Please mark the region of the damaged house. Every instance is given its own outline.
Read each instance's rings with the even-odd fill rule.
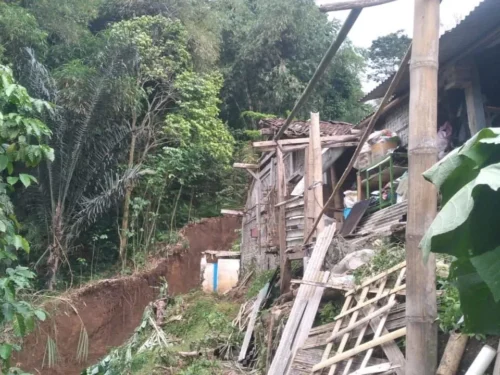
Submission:
[[[235,164],[236,168],[245,168],[253,178],[245,207],[239,214],[243,217],[241,253],[241,275],[252,269],[259,271],[280,268],[280,293],[291,293],[291,301],[287,311],[286,302],[279,301],[270,309],[271,321],[286,320],[285,328],[273,337],[272,322],[267,344],[268,353],[267,375],[283,374],[304,375],[328,370],[330,374],[405,374],[404,342],[407,331],[407,261],[380,269],[351,285],[337,283],[340,274],[354,278],[348,264],[345,272],[335,272],[351,260],[348,255],[332,267],[327,261],[329,251],[339,238],[347,243],[351,251],[369,240],[405,232],[407,208],[410,92],[410,74],[406,70],[389,103],[382,111],[366,144],[358,145],[374,114],[354,126],[340,122],[320,121],[315,113],[309,122],[293,121],[287,129],[285,120],[271,119],[260,121],[261,134],[269,139],[254,143],[254,149],[263,153],[258,164]],[[439,76],[437,126],[439,159],[463,144],[483,128],[500,126],[500,73],[496,67],[500,62],[500,1],[485,0],[456,27],[441,36],[439,50]],[[317,326],[318,310],[327,291],[334,291],[342,296],[343,303],[330,321]],[[453,371],[448,367],[446,349],[441,362],[448,372],[439,369],[437,374],[455,374],[467,344],[467,336],[453,331],[449,342],[461,342]],[[364,97],[364,101],[376,100],[385,96],[393,80],[392,76]],[[304,260],[303,277],[292,280],[290,263]],[[262,299],[253,305],[253,325],[270,284],[262,290]],[[363,147],[351,171],[351,160],[358,146]],[[250,323],[247,331],[248,343],[254,326]],[[339,180],[346,170],[350,172],[340,186]],[[244,346],[239,358],[245,358],[248,346]],[[470,349],[474,357],[480,350]]]

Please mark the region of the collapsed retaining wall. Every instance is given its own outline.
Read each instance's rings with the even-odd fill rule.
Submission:
[[[180,232],[188,242],[190,246],[178,246],[173,255],[160,260],[148,271],[132,276],[100,281],[93,285],[87,286],[59,297],[45,307],[51,313],[49,319],[38,326],[35,332],[26,339],[23,351],[16,356],[15,361],[18,367],[35,374],[48,375],[78,375],[82,370],[99,361],[110,349],[121,345],[131,336],[141,320],[145,307],[155,299],[162,279],[166,277],[170,294],[183,294],[200,286],[200,264],[202,252],[206,250],[229,250],[232,244],[238,237],[237,229],[241,228],[240,219],[233,217],[207,219],[187,226]],[[57,365],[53,368],[42,367],[48,336],[56,342],[58,352],[57,357]],[[82,324],[88,333],[89,349],[87,361],[80,363],[76,360],[77,350]]]

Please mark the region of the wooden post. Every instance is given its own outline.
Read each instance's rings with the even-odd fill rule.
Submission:
[[[280,289],[281,295],[289,291],[291,279],[291,264],[286,255],[286,216],[285,218],[286,205],[283,204],[278,207],[278,229],[279,237],[280,259]],[[277,160],[277,175],[278,197],[278,204],[285,201],[285,172],[284,167],[283,154],[280,148],[277,148],[276,152]]]
[[[435,217],[437,209],[437,193],[433,185],[425,181],[422,174],[437,162],[436,136],[437,130],[439,26],[440,0],[415,0],[414,36],[410,70],[409,152],[409,180],[408,221],[406,234],[407,284],[406,315],[408,332],[406,350],[407,362],[405,375],[432,375],[436,374],[437,358],[437,321],[435,263],[435,257],[431,254],[425,263],[419,243]]]
[[[324,222],[321,221],[315,230],[312,226],[323,209],[323,178],[322,151],[320,137],[320,122],[318,113],[311,113],[310,132],[310,139],[306,154],[305,184],[304,189],[304,194],[305,228],[304,237],[316,237],[310,234],[313,229],[317,237],[324,228]],[[304,268],[307,263],[307,258],[304,258]]]
[[[256,223],[258,231],[257,244],[258,244],[259,254],[263,253],[262,252],[262,224],[261,215],[263,195],[262,192],[262,185],[260,177],[258,173],[254,172],[250,169],[247,169],[247,172],[250,173],[256,182],[257,195],[258,197],[256,207],[257,210],[256,215]]]
[[[334,188],[336,190],[337,190],[334,196],[333,202],[335,211],[334,216],[338,223],[342,223],[343,221],[343,202],[340,190],[335,188],[338,182],[338,177],[335,169],[335,165],[332,165],[331,169],[330,170],[331,180],[332,192]]]
[[[486,127],[486,119],[482,94],[478,69],[474,61],[470,66],[471,80],[470,84],[465,88],[465,93],[467,113],[470,131],[472,136],[473,136],[482,129]]]

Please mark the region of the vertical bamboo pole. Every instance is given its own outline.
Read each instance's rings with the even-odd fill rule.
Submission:
[[[281,294],[288,292],[291,280],[291,264],[286,255],[286,205],[283,204],[278,207],[278,230],[279,236],[280,258],[280,290]],[[285,201],[285,174],[283,156],[282,150],[278,147],[276,152],[277,160],[277,179],[278,203],[281,203]]]
[[[314,172],[313,177],[313,189],[312,189],[314,200],[314,221],[322,214],[323,206],[323,171],[322,154],[320,128],[320,117],[319,113],[311,113],[311,130],[310,128],[312,147]],[[321,219],[316,229],[316,234],[317,236],[324,230],[324,221]]]
[[[407,284],[406,317],[407,315],[406,375],[435,375],[437,363],[437,345],[435,259],[432,254],[425,263],[419,245],[423,236],[435,217],[437,208],[437,193],[433,186],[424,180],[421,174],[437,162],[436,136],[437,131],[438,58],[439,50],[439,14],[440,0],[415,0],[414,36],[410,72],[409,154],[409,183],[408,222],[406,235]]]
[[[310,237],[314,239],[324,228],[324,222],[321,220],[315,230],[313,224],[321,213],[323,208],[323,177],[322,154],[320,135],[320,124],[319,113],[311,113],[311,117],[309,133],[309,145],[306,150],[306,160],[305,179],[304,209],[306,226],[305,224],[304,238]],[[304,257],[304,269],[307,265],[308,258]],[[314,235],[310,235],[311,231],[314,231]]]

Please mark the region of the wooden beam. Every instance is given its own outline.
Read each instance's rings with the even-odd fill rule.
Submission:
[[[423,173],[437,162],[437,147],[438,91],[440,0],[415,0],[413,43],[410,74],[409,135],[409,144],[408,148],[409,164],[408,222],[406,232],[406,252],[407,268],[406,283],[407,287],[406,312],[408,332],[406,350],[406,375],[435,375],[437,366],[437,311],[435,270],[436,266],[435,257],[432,253],[426,262],[423,258],[423,253],[419,246],[422,238],[434,219],[437,211],[437,192],[435,186],[423,179]]]
[[[376,6],[388,3],[395,1],[396,0],[348,0],[344,1],[338,1],[328,4],[323,4],[319,7],[321,12],[330,12],[348,10]]]
[[[471,83],[464,89],[465,93],[467,113],[470,131],[472,136],[473,136],[482,129],[486,127],[486,119],[482,93],[478,69],[475,63],[471,63]]]
[[[366,142],[381,114],[388,102],[392,97],[402,78],[407,70],[407,66],[411,55],[411,45],[406,54],[402,60],[400,67],[396,73],[379,107],[371,119],[365,130],[353,155],[349,163],[336,186],[325,205],[323,211],[320,216],[313,225],[314,227],[318,225],[325,210],[333,201],[336,193],[345,182],[350,174],[365,142]],[[308,242],[311,238],[305,238],[304,243]]]
[[[367,350],[381,345],[389,341],[391,341],[406,335],[406,328],[403,328],[385,335],[374,340],[370,341],[352,349],[345,352],[339,354],[327,360],[323,361],[316,365],[312,368],[312,372],[316,372],[322,369],[355,356],[360,353]]]
[[[332,43],[321,61],[304,91],[297,101],[294,107],[287,118],[285,122],[274,138],[274,140],[278,140],[282,137],[301,108],[307,101],[309,97],[325,72],[342,45],[353,26],[361,13],[362,9],[356,9],[351,11],[342,27],[339,31],[336,39]]]
[[[259,151],[266,150],[270,149],[275,150],[278,145],[282,146],[282,149],[284,146],[297,145],[307,145],[309,142],[309,137],[302,138],[297,138],[275,141],[261,141],[253,142],[253,147]],[[320,137],[320,141],[322,145],[328,143],[332,144],[359,140],[359,135],[342,135],[340,136],[328,136]]]
[[[328,142],[322,143],[321,147],[324,149],[332,149],[339,148],[356,147],[358,144],[358,142],[353,141],[351,142],[338,142],[330,143]],[[301,145],[280,146],[283,153],[286,153],[295,151],[304,150],[309,144],[299,144]],[[259,151],[264,152],[274,151],[276,147],[265,148],[259,149]]]
[[[399,286],[381,294],[381,295],[368,300],[362,303],[359,303],[354,307],[344,313],[340,314],[335,317],[335,320],[337,320],[356,311],[357,311],[362,308],[377,302],[382,299],[395,294],[405,289],[406,289],[406,284]]]
[[[224,215],[240,216],[241,217],[245,215],[246,214],[242,211],[233,210],[225,209],[221,209],[221,214]]]
[[[278,375],[285,374],[291,359],[292,353],[292,348],[298,348],[304,344],[296,341],[297,334],[300,330],[302,323],[309,324],[313,322],[303,322],[302,318],[310,300],[314,295],[317,288],[309,286],[301,285],[298,291],[291,311],[284,330],[283,331],[278,347],[268,374]],[[304,279],[318,281],[318,273],[320,273],[327,252],[336,228],[335,223],[325,229],[320,235],[314,247],[309,264],[305,271]]]
[[[374,318],[389,311],[395,306],[396,302],[392,300],[392,302],[381,308],[369,314],[364,318],[363,318],[351,325],[330,336],[323,344],[325,345],[336,340],[341,337],[345,334],[350,332],[356,328],[368,322]]]
[[[233,168],[246,169],[259,169],[259,165],[255,164],[238,163],[234,163],[233,166]]]
[[[290,288],[291,274],[291,264],[286,255],[286,205],[282,205],[278,207],[278,230],[279,238],[280,260],[280,290],[281,294],[287,293]],[[276,151],[277,161],[277,182],[278,204],[285,201],[285,184],[286,186],[283,154],[279,147]]]
[[[382,116],[392,109],[403,103],[408,100],[409,95],[407,94],[404,95],[393,100],[389,103],[387,105],[380,114],[380,116]],[[358,124],[354,126],[357,130],[363,128],[369,124],[373,115],[370,116],[363,120]]]

